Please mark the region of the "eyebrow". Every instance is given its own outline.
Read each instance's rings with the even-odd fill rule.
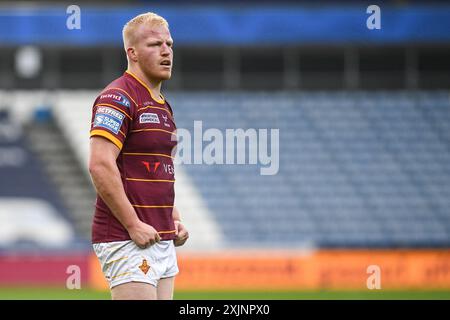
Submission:
[[[162,39],[155,38],[151,38],[146,40],[148,42],[167,42],[172,43],[174,42],[173,39],[162,40]]]

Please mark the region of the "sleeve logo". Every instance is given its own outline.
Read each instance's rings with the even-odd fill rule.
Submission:
[[[125,115],[118,111],[111,108],[101,106],[97,108],[96,114],[94,120],[94,127],[101,127],[107,129],[115,134],[119,134],[118,133],[125,117]]]
[[[130,107],[130,102],[124,95],[120,94],[118,94],[120,98],[118,99],[113,99],[116,101],[120,104],[128,108]]]
[[[160,121],[158,115],[154,113],[142,113],[139,118],[139,122],[142,123],[158,123],[159,125]]]
[[[111,99],[115,102],[119,104],[128,108],[130,107],[130,103],[129,99],[122,94],[118,93],[107,93],[109,94],[104,94],[100,96],[100,100],[103,99]]]

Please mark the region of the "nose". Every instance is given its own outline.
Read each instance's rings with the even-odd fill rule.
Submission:
[[[171,52],[171,48],[166,44],[163,44],[162,47],[161,51],[161,55],[167,57],[165,56],[169,56]]]

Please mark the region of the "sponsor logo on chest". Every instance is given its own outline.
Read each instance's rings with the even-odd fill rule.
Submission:
[[[147,172],[150,173],[155,173],[161,168],[160,163],[161,165],[161,162],[153,162],[141,161],[141,162],[145,167]],[[174,175],[174,166],[171,164],[162,163],[162,167],[162,168],[164,172],[169,174]]]
[[[167,123],[168,119],[168,116],[166,115],[162,115],[164,121],[164,125],[167,127],[170,127],[170,125],[171,124]]]
[[[160,122],[158,115],[155,113],[142,113],[139,118],[139,123],[155,123],[159,124]]]

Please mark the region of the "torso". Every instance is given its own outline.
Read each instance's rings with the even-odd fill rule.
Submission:
[[[174,184],[175,180],[172,150],[176,146],[175,125],[171,108],[167,102],[162,99],[154,99],[146,86],[131,74],[126,73],[108,85],[96,101],[94,108],[105,107],[119,111],[125,115],[121,128],[117,134],[111,132],[123,145],[117,160],[117,164],[120,172],[126,195],[133,206],[140,220],[153,226],[159,233],[162,240],[170,240],[175,238],[175,229],[172,214],[174,202]],[[129,239],[128,232],[113,215],[101,198],[97,197],[96,209],[94,219],[92,233],[92,239],[93,243],[117,241]]]

